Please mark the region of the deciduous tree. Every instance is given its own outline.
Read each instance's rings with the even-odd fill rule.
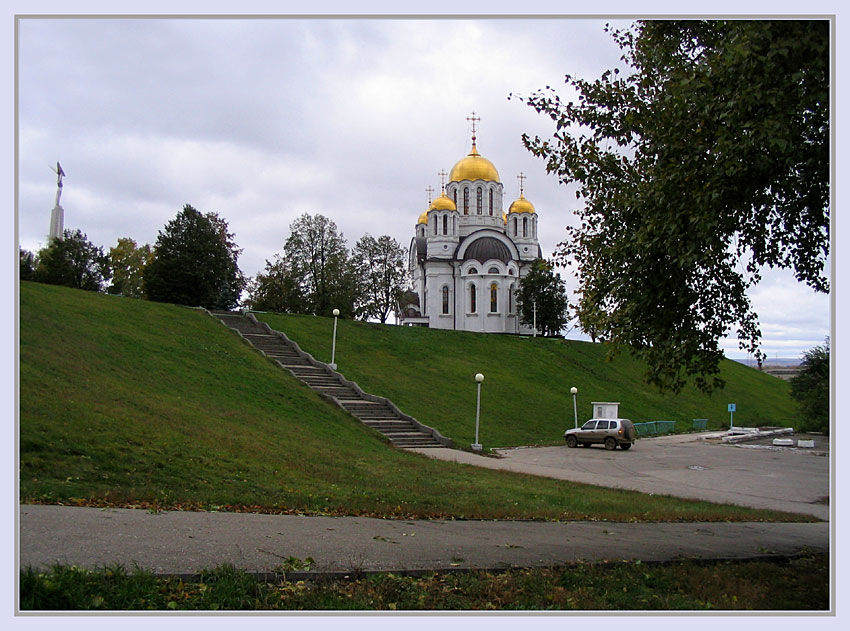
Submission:
[[[367,233],[357,241],[351,255],[359,283],[358,314],[365,319],[377,318],[381,323],[385,323],[390,313],[397,307],[398,299],[410,279],[406,267],[404,250],[396,240],[386,235],[375,238]]]
[[[38,263],[33,280],[48,284],[61,285],[91,291],[101,291],[110,276],[109,262],[101,247],[97,247],[88,240],[86,235],[79,230],[65,229],[63,239],[52,238],[48,246],[38,253]]]
[[[828,291],[825,264],[829,246],[829,21],[823,20],[643,21],[613,35],[622,50],[627,72],[609,71],[593,82],[567,75],[566,84],[578,93],[578,100],[566,103],[550,88],[522,100],[553,119],[556,129],[552,139],[522,137],[525,144],[564,183],[578,182],[580,225],[571,229],[556,254],[559,263],[573,265],[579,279],[578,314],[581,325],[612,344],[612,348],[629,347],[648,362],[647,380],[663,389],[680,390],[690,376],[705,392],[719,386],[720,339],[735,328],[742,348],[757,356],[761,330],[746,291],[758,282],[764,267],[791,268],[799,281],[822,293]]]
[[[305,299],[297,278],[287,260],[276,254],[273,261],[266,261],[265,271],[257,274],[256,278],[249,282],[247,304],[251,309],[261,311],[269,311],[283,313],[304,313]]]
[[[319,213],[314,216],[304,213],[290,225],[290,235],[284,244],[284,254],[304,298],[301,312],[329,316],[334,308],[338,308],[343,317],[353,317],[357,287],[356,276],[350,262],[345,240],[334,222]]]
[[[520,286],[516,293],[516,303],[521,322],[528,326],[533,326],[535,322],[539,330],[545,335],[553,336],[559,334],[567,322],[568,302],[565,283],[555,271],[553,264],[543,259],[536,259],[532,265],[532,269],[521,279]]]
[[[23,281],[30,281],[34,279],[36,267],[37,267],[37,257],[31,252],[19,247],[19,278]]]
[[[112,279],[106,293],[119,294],[127,297],[144,298],[143,275],[144,267],[153,259],[152,248],[147,244],[139,247],[134,239],[128,238],[119,238],[116,245],[109,250],[109,259],[112,272]]]
[[[828,337],[824,344],[813,348],[805,353],[800,372],[791,381],[791,394],[798,402],[801,420],[798,428],[803,431],[829,432],[830,396],[830,342]]]

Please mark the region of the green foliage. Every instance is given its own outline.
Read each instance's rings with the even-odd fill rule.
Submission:
[[[352,263],[355,269],[358,282],[358,315],[364,319],[375,318],[384,324],[389,315],[396,307],[400,296],[404,288],[409,282],[409,274],[406,268],[405,252],[396,240],[386,235],[382,235],[376,239],[367,233],[357,241],[352,253]]]
[[[245,304],[252,309],[259,311],[271,311],[281,313],[301,313],[306,301],[300,284],[295,276],[291,265],[288,260],[276,255],[273,262],[266,261],[265,273],[257,273],[257,277],[248,283],[248,297]]]
[[[138,248],[136,241],[130,238],[119,238],[116,245],[110,249],[109,254],[110,265],[112,272],[112,281],[106,292],[112,294],[119,294],[127,297],[140,298],[144,297],[143,276],[144,267],[152,260],[153,256],[151,248],[148,244]]]
[[[20,610],[128,610],[132,609],[179,610],[417,610],[657,610],[827,611],[830,606],[829,558],[822,554],[811,554],[788,560],[686,561],[663,564],[634,562],[584,563],[549,568],[511,569],[501,572],[429,573],[418,577],[387,573],[346,580],[260,582],[246,571],[226,565],[203,571],[197,580],[161,577],[137,568],[130,573],[118,566],[93,569],[57,565],[43,572],[30,567],[20,570]]]
[[[799,429],[803,431],[829,432],[830,410],[830,350],[829,337],[824,344],[811,349],[804,354],[801,370],[791,381],[791,395],[798,403],[802,421]]]
[[[159,232],[152,261],[145,266],[143,274],[144,288],[149,300],[216,309],[229,309],[236,305],[246,282],[236,262],[241,251],[236,245],[225,221],[215,213],[201,214],[189,204]]]
[[[608,71],[593,82],[567,75],[566,84],[579,93],[577,102],[564,102],[550,88],[522,100],[554,121],[557,130],[551,140],[522,136],[526,146],[564,183],[579,182],[580,225],[571,229],[555,256],[560,263],[574,266],[579,279],[578,316],[582,327],[618,347],[629,347],[648,364],[647,381],[663,389],[681,390],[690,375],[705,392],[723,385],[717,374],[722,355],[717,342],[735,326],[743,348],[759,356],[759,323],[746,292],[759,281],[763,267],[792,268],[798,280],[824,293],[829,290],[823,267],[829,248],[829,20],[663,21],[639,21],[631,30],[613,31],[628,72]]]
[[[23,281],[32,281],[34,278],[37,265],[37,257],[31,252],[19,247],[19,279]]]
[[[290,225],[290,234],[284,246],[284,253],[303,298],[299,313],[330,315],[334,308],[338,308],[343,317],[353,317],[355,310],[355,304],[358,288],[356,275],[349,258],[345,240],[334,222],[320,214],[314,216],[304,213]]]
[[[110,274],[108,257],[104,254],[102,248],[93,245],[80,230],[72,231],[66,228],[63,239],[51,239],[50,244],[38,253],[38,263],[33,278],[36,282],[64,286],[91,291],[101,291]]]
[[[520,287],[516,294],[517,307],[522,322],[528,326],[533,326],[536,317],[537,328],[542,331],[544,335],[554,336],[559,334],[568,321],[567,314],[568,302],[565,283],[554,270],[552,264],[542,259],[537,259],[532,263],[532,267],[527,275],[522,278]]]
[[[647,388],[642,379],[643,364],[626,352],[609,362],[603,344],[548,338],[535,338],[385,325],[344,320],[339,321],[335,358],[342,372],[368,392],[389,398],[407,413],[463,445],[473,443],[475,425],[475,373],[483,372],[480,442],[487,448],[529,445],[563,445],[563,430],[574,425],[571,386],[578,387],[578,413],[581,421],[592,417],[591,401],[621,401],[620,414],[635,421],[680,420],[679,429],[690,427],[694,418],[709,418],[708,428],[721,429],[728,427],[727,402],[737,402],[736,422],[792,426],[797,418],[787,382],[729,360],[721,362],[721,374],[728,382],[724,390],[711,397],[688,385],[677,395]],[[332,319],[291,315],[263,314],[256,316],[287,335],[315,357],[330,358]]]
[[[117,299],[107,295],[23,282],[20,288],[20,367],[19,476],[21,501],[148,507],[154,510],[186,508],[393,517],[439,517],[652,520],[710,520],[809,519],[785,514],[593,487],[440,462],[390,447],[379,435],[329,403],[241,341],[237,335],[203,313],[169,304]],[[329,318],[287,316],[324,323],[328,334]],[[398,380],[413,383],[402,373]],[[410,356],[402,352],[401,365]]]

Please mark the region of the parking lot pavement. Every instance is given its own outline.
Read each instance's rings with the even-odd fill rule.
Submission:
[[[507,470],[602,486],[627,489],[650,493],[813,515],[829,521],[829,476],[830,464],[828,439],[821,438],[816,450],[772,448],[772,441],[729,445],[716,440],[702,440],[699,433],[639,439],[631,450],[606,451],[602,446],[571,448],[565,446],[506,449],[495,450],[496,458],[448,449],[424,449],[416,451],[430,457],[490,468]]]

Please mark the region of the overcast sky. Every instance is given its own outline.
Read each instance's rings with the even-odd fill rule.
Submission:
[[[538,209],[543,256],[550,256],[578,206],[573,187],[560,185],[521,144],[521,133],[551,135],[552,122],[508,94],[527,95],[550,84],[565,98],[564,73],[592,79],[618,63],[620,53],[598,19],[93,19],[24,18],[19,21],[18,82],[19,169],[18,224],[20,246],[33,251],[45,245],[57,182],[49,167],[60,161],[66,174],[62,198],[66,228],[83,230],[91,241],[107,250],[122,236],[153,245],[160,230],[187,204],[225,217],[243,252],[238,263],[246,275],[254,275],[282,248],[292,221],[302,213],[321,213],[334,220],[351,247],[362,234],[389,234],[407,248],[418,217],[427,207],[426,187],[440,188],[439,170],[448,170],[470,150],[470,112],[478,115],[478,150],[496,165],[505,189],[505,207],[518,196],[517,174],[525,173],[525,195]],[[752,297],[760,318],[768,358],[790,358],[823,341],[830,331],[830,299],[796,283],[790,273],[768,273]],[[730,357],[745,356],[731,340],[723,345]],[[571,295],[576,281],[564,272]]]

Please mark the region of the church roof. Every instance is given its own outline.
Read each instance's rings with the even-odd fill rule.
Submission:
[[[472,151],[464,158],[457,162],[452,169],[449,176],[449,182],[459,182],[465,180],[473,181],[480,180],[499,182],[499,174],[492,162],[479,154],[473,138]]]
[[[511,204],[509,208],[509,213],[536,213],[535,209],[532,203],[525,198],[521,193],[520,197]]]
[[[434,200],[430,207],[431,210],[457,210],[456,204],[450,198],[445,195],[445,190],[441,195]]]
[[[475,241],[468,247],[464,256],[464,260],[476,260],[482,263],[494,259],[507,263],[512,259],[511,254],[508,248],[504,243],[497,239],[492,237],[482,237]]]

